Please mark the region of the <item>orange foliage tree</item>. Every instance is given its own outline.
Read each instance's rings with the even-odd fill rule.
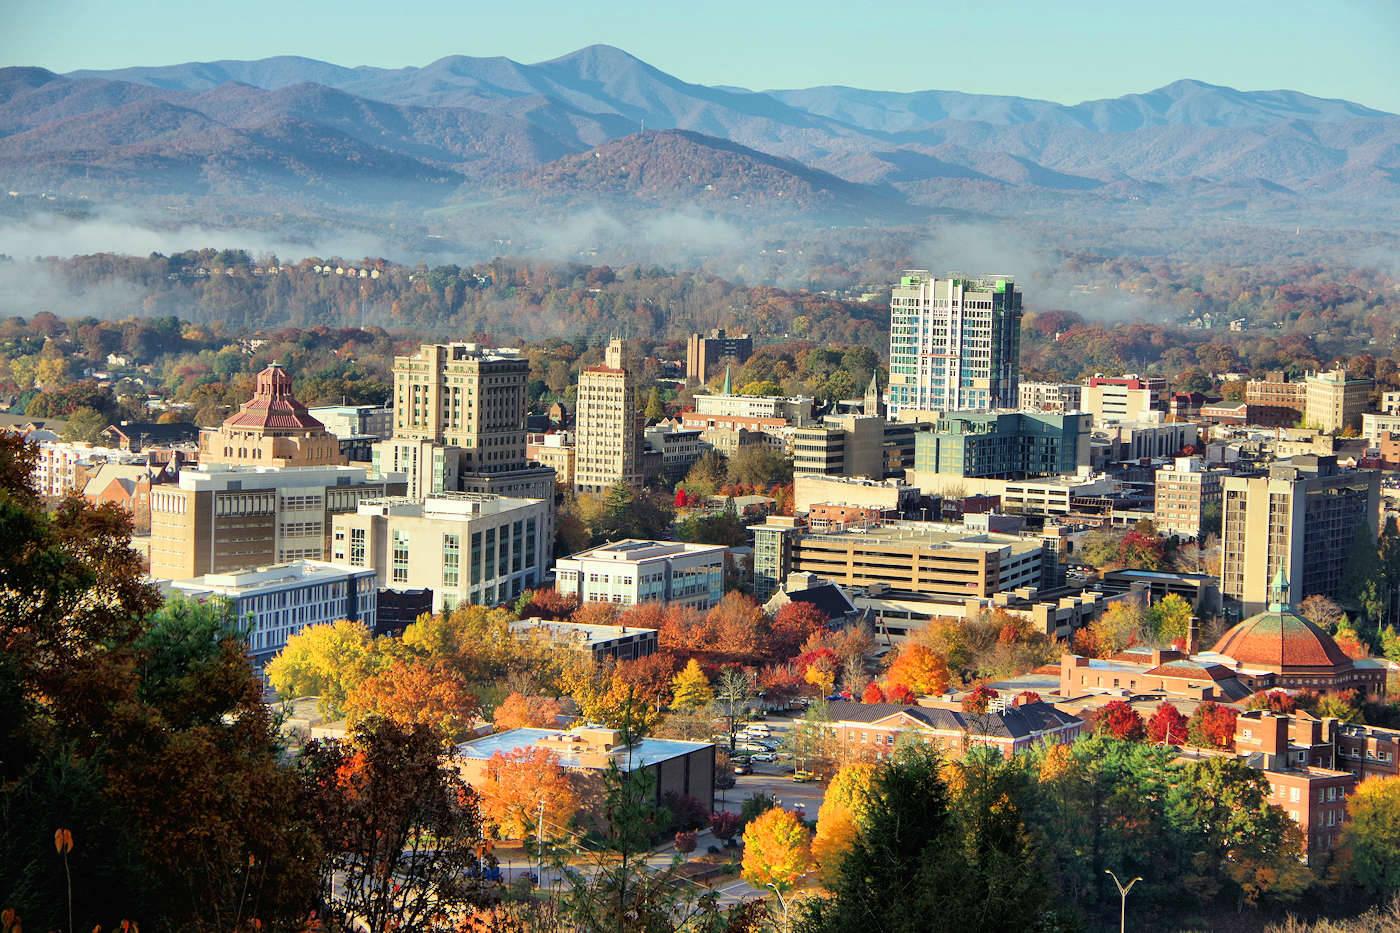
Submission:
[[[769,646],[769,650],[773,659],[782,660],[792,657],[810,636],[825,629],[830,621],[825,613],[810,603],[800,602],[790,602],[780,608],[773,617]]]
[[[522,748],[508,753],[496,751],[487,762],[482,778],[473,785],[480,797],[482,814],[492,826],[497,838],[521,839],[537,833],[542,803],[545,837],[558,838],[565,835],[579,808],[579,797],[567,772],[563,769],[554,755],[546,749]]]
[[[946,660],[930,648],[917,642],[910,642],[901,648],[886,672],[886,683],[903,685],[917,694],[931,695],[944,693],[948,688],[950,676]]]
[[[457,741],[467,734],[481,709],[477,697],[470,692],[467,680],[454,668],[442,662],[396,661],[387,668],[363,681],[351,691],[345,703],[347,723],[353,728],[369,717],[378,716],[391,720],[406,728],[416,725],[429,726],[445,742]]]
[[[512,692],[500,703],[494,712],[493,721],[497,732],[515,728],[551,728],[556,726],[561,710],[559,702],[552,698],[537,696],[526,696],[518,692]]]

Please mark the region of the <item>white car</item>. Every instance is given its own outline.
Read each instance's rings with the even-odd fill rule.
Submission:
[[[769,763],[776,762],[777,758],[776,754],[772,752],[762,752],[750,755],[750,760],[754,762],[760,762]]]

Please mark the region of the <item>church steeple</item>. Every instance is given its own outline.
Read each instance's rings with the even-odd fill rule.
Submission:
[[[880,392],[878,378],[878,370],[873,370],[864,398],[863,411],[864,415],[875,415],[884,416],[885,412],[883,401]]]
[[[1290,607],[1289,593],[1290,587],[1289,582],[1282,566],[1277,570],[1270,587],[1270,601],[1269,612],[1283,612]]]

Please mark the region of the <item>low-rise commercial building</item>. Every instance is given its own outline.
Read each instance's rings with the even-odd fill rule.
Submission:
[[[557,484],[571,489],[574,483],[576,450],[572,434],[568,432],[549,433],[528,435],[526,449],[526,459],[554,470]]]
[[[200,601],[216,598],[226,603],[232,618],[249,627],[249,648],[255,662],[261,664],[275,656],[285,646],[288,639],[310,625],[325,624],[341,620],[360,621],[373,632],[377,625],[377,586],[373,571],[357,570],[318,561],[299,560],[294,562],[227,573],[213,573],[171,583],[171,592]]]
[[[655,629],[610,625],[592,624],[530,618],[512,622],[511,630],[521,636],[541,639],[553,645],[586,651],[595,662],[635,660],[655,653],[658,646],[658,633]]]
[[[1075,383],[1028,382],[1023,380],[1019,384],[1019,408],[1024,411],[1074,412],[1082,410],[1082,386]]]
[[[353,437],[358,438],[368,437],[379,441],[393,435],[393,409],[391,405],[333,405],[308,408],[309,415],[322,423],[327,431],[339,438]]]
[[[715,394],[699,394],[694,397],[695,414],[704,417],[731,418],[735,417],[779,421],[790,426],[804,426],[813,420],[814,398],[804,396],[784,397],[735,395],[728,390],[728,379],[725,389]]]
[[[1165,378],[1129,374],[1119,377],[1108,377],[1100,374],[1090,378],[1081,391],[1081,408],[1090,414],[1095,424],[1111,422],[1133,422],[1149,420],[1152,412],[1164,409],[1168,386]]]
[[[717,604],[724,596],[724,564],[727,548],[722,546],[629,539],[598,546],[556,561],[554,569],[557,590],[562,594],[573,594],[581,604],[589,602],[608,602],[625,606],[657,601],[707,610]]]
[[[606,818],[600,803],[604,797],[603,777],[613,768],[628,776],[646,773],[653,797],[649,802],[661,807],[668,796],[688,796],[696,799],[708,810],[713,808],[716,753],[713,743],[651,738],[638,739],[628,746],[619,731],[595,726],[587,726],[566,731],[532,728],[512,729],[459,744],[453,757],[467,784],[480,783],[493,756],[508,756],[545,750],[576,781],[580,799],[590,803],[585,815],[596,829],[606,829]]]
[[[445,611],[463,604],[497,605],[541,584],[553,540],[543,532],[548,527],[550,502],[538,499],[522,499],[470,493],[443,493],[419,501],[401,497],[370,499],[360,502],[355,512],[334,517],[332,558],[337,564],[373,570],[381,587],[426,587],[433,590],[433,611]]]

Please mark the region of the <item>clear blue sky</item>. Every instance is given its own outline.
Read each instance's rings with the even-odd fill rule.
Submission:
[[[847,0],[718,0],[711,2],[572,0],[420,0],[414,3],[308,0],[244,0],[221,4],[168,0],[5,0],[0,17],[0,64],[40,65],[57,71],[294,54],[350,65],[420,65],[449,54],[502,55],[527,63],[547,59],[595,42],[616,45],[689,82],[766,88],[837,84],[892,90],[943,89],[1012,94],[1070,102],[1152,89],[1184,76],[1247,89],[1289,88],[1400,112],[1400,2],[1393,0],[1171,0],[915,2],[851,2]]]

